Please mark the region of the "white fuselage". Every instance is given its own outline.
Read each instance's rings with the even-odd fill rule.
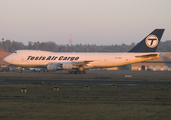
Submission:
[[[23,67],[42,67],[46,68],[48,64],[53,63],[59,63],[83,61],[89,61],[87,65],[82,67],[85,69],[96,68],[105,68],[119,66],[130,64],[138,62],[145,61],[158,58],[160,57],[160,53],[156,53],[156,52],[154,53],[159,55],[152,57],[135,57],[138,56],[146,55],[151,54],[155,54],[153,53],[84,53],[58,52],[39,51],[37,50],[17,50],[17,51],[10,55],[3,60],[10,64]]]

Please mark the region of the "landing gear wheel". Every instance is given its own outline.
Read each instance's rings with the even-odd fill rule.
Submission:
[[[69,74],[73,74],[73,71],[68,71]]]
[[[82,71],[68,71],[68,74],[75,74],[73,73],[78,74],[85,74],[87,72],[84,70]]]
[[[85,71],[77,71],[78,74],[85,74],[87,72]]]
[[[86,73],[85,69],[84,71],[82,71],[83,74],[87,74]]]

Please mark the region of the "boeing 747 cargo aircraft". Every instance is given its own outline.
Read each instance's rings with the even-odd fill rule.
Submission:
[[[4,61],[12,65],[23,67],[24,67],[45,68],[50,71],[64,70],[68,70],[70,74],[71,73],[85,73],[86,68],[87,69],[96,68],[108,68],[112,67],[121,66],[134,63],[139,62],[155,59],[160,57],[160,53],[156,52],[156,50],[158,46],[164,31],[164,29],[156,29],[152,32],[133,48],[130,51],[121,53],[81,53],[77,52],[73,53],[67,52],[53,52],[34,50],[18,50],[13,53],[10,55],[4,58]],[[18,72],[22,72],[21,70]]]

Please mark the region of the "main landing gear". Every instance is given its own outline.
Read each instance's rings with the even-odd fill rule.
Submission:
[[[85,70],[81,71],[75,71],[71,70],[67,72],[70,74],[85,74],[87,72]]]

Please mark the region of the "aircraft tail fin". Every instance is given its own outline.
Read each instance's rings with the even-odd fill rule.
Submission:
[[[165,29],[156,29],[152,32],[139,43],[133,48],[129,51],[127,52],[155,52],[160,42],[162,36]]]

